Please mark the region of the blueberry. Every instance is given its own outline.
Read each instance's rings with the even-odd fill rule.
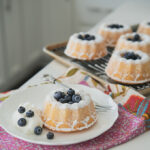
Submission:
[[[60,98],[59,101],[61,103],[67,103],[68,101],[64,98]]]
[[[91,37],[89,37],[87,38],[85,39],[89,41],[91,40]]]
[[[111,25],[109,25],[106,27],[113,28],[114,27],[112,23]]]
[[[26,116],[29,117],[33,117],[34,116],[34,112],[32,110],[28,110],[30,111],[26,112]]]
[[[85,40],[86,40],[90,41],[95,39],[95,36],[87,34],[85,36]]]
[[[67,92],[67,94],[71,96],[75,94],[75,92],[71,87]]]
[[[81,35],[80,33],[78,36],[79,39],[84,40],[88,40],[88,41],[96,39],[94,38],[96,37],[89,34]]]
[[[36,126],[38,127],[35,127],[34,132],[36,135],[40,135],[42,132],[42,128],[40,126]]]
[[[134,39],[134,41],[141,41],[140,35],[139,34],[135,34]]]
[[[132,52],[128,52],[124,54],[124,58],[129,59],[134,59],[134,53]]]
[[[123,28],[123,25],[115,24],[112,24],[108,25],[108,27],[114,29],[112,28],[120,29],[118,28]]]
[[[54,97],[56,100],[60,100],[59,99],[64,97],[65,95],[63,92],[59,91],[58,91],[54,93]]]
[[[136,54],[133,52],[126,52],[123,57],[127,59],[133,59],[131,60],[141,59],[141,57],[137,54]]]
[[[131,38],[129,38],[126,40],[133,41],[133,39]]]
[[[73,101],[69,101],[68,104],[73,104],[74,102]]]
[[[19,114],[20,113],[24,113],[25,112],[25,108],[22,106],[21,105],[18,109]]]
[[[135,34],[133,38],[128,38],[127,40],[134,42],[138,42],[142,41],[140,35],[139,34]]]
[[[25,118],[20,118],[18,121],[18,125],[21,127],[25,126],[26,124],[27,123]]]
[[[76,94],[72,96],[72,101],[76,103],[79,103],[81,99],[81,96],[78,94]]]
[[[47,137],[47,139],[53,139],[54,137],[54,133],[50,132],[48,132]]]
[[[63,92],[62,93],[62,98],[64,98],[66,94]]]
[[[90,37],[90,35],[89,34],[85,34],[84,38],[86,39]]]
[[[94,35],[90,37],[92,38],[90,39],[95,40],[95,36]]]
[[[119,28],[123,28],[123,25],[119,25]]]
[[[125,53],[123,56],[124,58],[129,59],[129,55],[128,54],[130,53]]]
[[[142,57],[137,54],[135,54],[136,59],[142,59],[140,58]]]
[[[84,40],[84,38],[80,33],[78,36],[78,39]]]
[[[68,102],[72,100],[72,96],[68,95],[67,95],[63,98]]]

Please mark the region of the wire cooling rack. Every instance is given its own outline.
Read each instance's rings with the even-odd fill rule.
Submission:
[[[58,45],[53,47],[51,46],[47,46],[44,51],[50,55],[51,56],[60,61],[63,60],[69,64],[76,64],[82,68],[89,72],[95,76],[100,78],[101,79],[109,82],[110,83],[118,84],[118,83],[114,81],[107,76],[105,72],[105,69],[110,58],[112,54],[113,50],[113,48],[108,48],[107,50],[108,52],[106,56],[102,58],[96,60],[92,60],[90,61],[74,59],[69,57],[64,54],[64,51],[66,47],[66,43],[62,45],[60,44],[56,44]],[[150,91],[150,82],[147,83],[135,85],[128,85],[122,84],[129,87],[131,87],[136,90],[144,94],[148,94],[146,93]]]

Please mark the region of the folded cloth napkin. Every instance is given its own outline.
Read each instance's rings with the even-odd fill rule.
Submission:
[[[137,136],[141,134],[150,128],[150,104],[148,100],[144,100],[144,97],[140,94],[132,89],[129,88],[121,85],[107,84],[101,83],[96,81],[85,73],[86,72],[83,72],[77,68],[70,68],[66,73],[58,78],[59,82],[78,84],[82,84],[88,86],[97,88],[107,94],[111,95],[116,103],[118,104],[119,110],[119,116],[113,127],[98,137],[96,138],[82,143],[65,146],[47,146],[29,143],[11,136],[7,133],[1,128],[0,129],[0,149],[11,150],[15,150],[19,149],[24,150],[28,149],[29,150],[39,149],[48,150],[48,149],[55,150],[71,150],[69,149],[76,150],[101,150],[108,149],[117,145],[124,143]],[[0,94],[0,100],[1,102],[8,99],[6,98],[8,97],[17,92],[18,91],[13,91],[9,92]]]

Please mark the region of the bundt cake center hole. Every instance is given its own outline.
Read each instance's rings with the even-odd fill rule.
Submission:
[[[133,37],[130,37],[126,40],[130,41],[135,42],[141,42],[142,40],[141,36],[139,34],[135,34]]]
[[[140,59],[141,59],[141,56],[133,52],[127,52],[123,54],[122,53],[122,57],[128,60],[129,59],[135,60]]]
[[[92,41],[90,40],[95,40],[95,36],[93,35],[87,34],[83,35],[79,34],[78,37],[78,39],[83,40]]]
[[[111,24],[106,27],[110,28],[115,29],[123,28],[123,25],[115,24]]]

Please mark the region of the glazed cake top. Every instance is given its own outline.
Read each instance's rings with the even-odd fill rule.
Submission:
[[[123,62],[131,64],[134,64],[145,63],[149,61],[150,61],[150,60],[149,56],[145,53],[139,50],[134,51],[136,50],[117,50],[115,51],[114,52],[112,56],[112,58],[114,58],[118,60],[118,62]],[[129,58],[129,59],[123,56],[128,53],[131,53],[135,55],[137,55],[135,56],[138,58],[134,59]]]
[[[64,92],[66,94],[68,89],[64,88],[58,88],[60,89],[56,89],[50,92],[46,97],[46,101],[51,103],[52,105],[58,107],[62,109],[68,109],[66,108],[71,109],[75,109],[82,108],[90,103],[91,99],[89,95],[83,91],[80,91],[76,89],[74,89],[76,94],[79,95],[80,95],[81,99],[79,102],[75,102],[71,104],[66,102],[67,103],[62,103],[58,100],[55,98],[54,97],[54,93],[58,91]]]
[[[69,41],[72,40],[75,42],[77,42],[83,44],[89,44],[100,43],[104,41],[103,37],[99,35],[94,33],[89,33],[81,32],[79,33],[75,33],[70,37]],[[87,38],[84,37],[88,36],[87,37]]]
[[[129,33],[122,35],[119,39],[118,44],[120,40],[121,41],[122,41],[129,44],[140,45],[150,44],[150,37],[148,35],[137,33]],[[133,38],[134,39],[136,35],[138,35],[140,39],[141,40],[135,40],[134,42]]]
[[[113,24],[108,23],[110,24],[103,23],[105,24],[101,24],[99,29],[102,30],[113,32],[122,32],[127,31],[131,29],[130,26],[123,24],[111,23]]]

